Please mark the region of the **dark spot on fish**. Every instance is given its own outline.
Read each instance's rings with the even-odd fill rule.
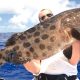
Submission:
[[[38,57],[37,53],[34,52],[33,58],[35,59],[39,58]]]
[[[48,51],[49,50],[52,50],[52,47],[51,46],[47,46]]]
[[[30,57],[31,53],[27,51],[26,54],[27,57]]]
[[[26,38],[26,36],[22,35],[21,35],[18,37],[22,40],[25,40]]]
[[[32,52],[34,52],[34,48],[30,47],[29,51],[30,50]]]
[[[54,42],[55,38],[53,35],[50,39],[51,42]]]
[[[25,48],[29,47],[31,44],[28,42],[24,42],[23,45]]]
[[[39,47],[41,50],[45,49],[45,45],[44,44],[40,44]]]
[[[58,47],[59,46],[62,44],[58,43]]]
[[[32,37],[32,35],[27,35],[27,37],[28,39]]]
[[[42,53],[42,56],[45,57],[46,57],[46,53]]]
[[[51,25],[50,28],[50,30],[54,30],[56,28],[55,25]]]
[[[42,37],[43,40],[47,39],[49,36],[48,34],[43,34]]]
[[[48,28],[49,26],[49,24],[45,22],[45,25],[44,23],[43,28]]]
[[[2,58],[2,54],[0,54],[0,60]]]
[[[35,32],[34,34],[34,38],[35,37],[40,35],[40,32]]]
[[[16,46],[12,49],[15,51],[19,49],[19,46]]]
[[[39,26],[38,24],[36,28],[38,29],[36,30],[39,30],[41,29],[41,24]]]
[[[39,37],[38,39],[37,37],[34,41],[35,43],[39,43],[40,41]]]
[[[28,33],[32,33],[36,31],[36,28],[34,27],[27,30]]]
[[[22,56],[22,52],[20,51],[18,51],[17,54],[18,58],[20,56]]]

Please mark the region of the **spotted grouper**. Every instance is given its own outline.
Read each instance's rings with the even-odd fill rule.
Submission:
[[[77,40],[80,40],[80,8],[77,8],[73,9],[67,10],[56,15],[49,20],[45,21],[46,22],[39,23],[33,27],[23,32],[13,34],[7,41],[5,45],[5,48],[2,50],[0,50],[0,64],[2,64],[6,62],[6,61],[8,62],[12,62],[18,64],[22,64],[29,61],[33,59],[38,59],[40,60],[45,59],[51,56],[56,54],[58,52],[65,49],[66,48],[72,45],[73,42]]]

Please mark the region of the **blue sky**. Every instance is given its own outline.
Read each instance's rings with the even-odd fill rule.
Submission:
[[[0,33],[3,32],[19,32],[24,31],[30,28],[31,27],[32,27],[39,22],[38,19],[38,14],[40,10],[44,8],[48,8],[52,10],[54,15],[55,15],[63,11],[74,8],[80,7],[80,0],[0,0]]]

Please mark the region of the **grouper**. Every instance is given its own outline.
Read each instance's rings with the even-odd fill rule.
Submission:
[[[11,62],[17,64],[22,64],[32,60],[32,59],[36,59],[41,60],[45,59],[53,55],[54,55],[60,51],[65,49],[71,46],[73,42],[77,41],[75,40],[80,40],[80,8],[77,8],[73,9],[67,10],[58,14],[54,16],[50,19],[41,23],[39,23],[35,25],[31,28],[22,32],[15,33],[7,40],[5,44],[5,48],[0,50],[0,64],[4,64],[6,62]]]

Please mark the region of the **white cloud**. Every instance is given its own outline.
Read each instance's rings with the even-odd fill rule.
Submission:
[[[38,19],[38,14],[40,10],[44,8],[48,8],[52,10],[54,14],[56,14],[68,9],[73,8],[75,7],[74,3],[73,6],[69,6],[73,4],[70,4],[69,0],[0,0],[0,12],[6,12],[4,11],[15,13],[15,15],[9,20],[9,24],[11,25],[15,25],[16,27],[14,28],[18,29],[16,28],[20,26],[20,29],[25,30],[23,29],[29,28],[26,26],[30,25],[30,22],[32,26],[33,25],[39,22]],[[80,6],[80,5],[75,6],[78,7]]]
[[[24,5],[24,1],[20,0],[7,0],[9,1],[5,0],[0,0],[0,11],[5,11],[3,12],[8,11],[13,11],[13,12],[21,10],[24,6],[22,5]]]
[[[2,21],[2,18],[0,16],[0,21]]]
[[[23,11],[18,14],[13,16],[10,20],[11,23],[17,24],[21,23],[26,24],[24,23],[28,22],[29,19],[32,15],[32,11],[30,9],[29,11],[29,7],[28,9],[24,10],[26,9],[22,10]]]
[[[33,10],[37,10],[38,11],[43,8],[49,8],[55,12],[53,13],[57,12],[62,11],[65,9],[70,8],[66,6],[69,4],[69,0],[46,0],[48,1],[44,0],[7,0],[9,1],[5,0],[0,0],[0,11],[11,11],[17,13],[22,13],[23,10],[29,9],[33,11]],[[71,3],[71,5],[72,5],[72,4]]]

